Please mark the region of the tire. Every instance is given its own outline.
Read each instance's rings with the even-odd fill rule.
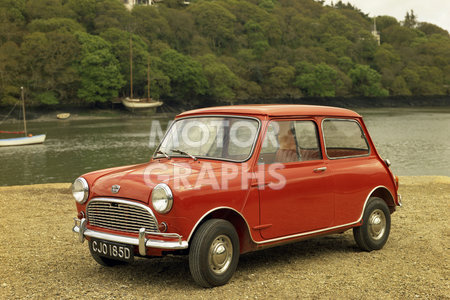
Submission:
[[[228,221],[220,219],[210,219],[201,225],[195,235],[192,241],[189,253],[189,265],[191,274],[195,282],[201,286],[207,288],[224,285],[231,279],[237,267],[240,251],[239,238],[233,225]]]
[[[92,258],[99,264],[106,267],[111,267],[119,265],[123,265],[127,264],[127,262],[116,260],[101,256],[94,252],[93,251],[91,245],[91,241],[89,241],[89,247]]]
[[[389,208],[383,199],[376,197],[370,197],[364,211],[362,220],[363,224],[361,226],[353,228],[353,233],[355,241],[360,248],[365,251],[379,250],[384,246],[388,239],[390,231],[391,220]]]

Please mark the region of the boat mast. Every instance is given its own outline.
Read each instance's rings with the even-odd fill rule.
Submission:
[[[147,101],[150,101],[150,57],[148,54],[147,65]]]
[[[23,118],[24,124],[24,128],[25,136],[27,136],[26,118],[25,108],[24,95],[24,89],[22,85],[21,88],[21,92],[22,106]]]
[[[130,99],[133,99],[133,75],[132,58],[132,39],[131,34],[130,32],[130,37],[129,41],[130,47]]]

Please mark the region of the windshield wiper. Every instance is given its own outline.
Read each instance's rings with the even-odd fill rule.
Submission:
[[[159,150],[155,153],[157,154],[161,154],[165,156],[166,158],[170,160],[171,159],[169,155],[168,155],[164,152],[160,150]]]
[[[171,149],[172,152],[181,154],[186,155],[190,157],[195,161],[197,161],[197,158],[194,156],[184,151],[177,149]]]

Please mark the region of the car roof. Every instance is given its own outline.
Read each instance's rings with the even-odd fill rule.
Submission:
[[[233,114],[242,115],[257,115],[273,117],[296,116],[328,116],[351,117],[362,117],[357,113],[348,109],[326,106],[308,105],[286,104],[261,104],[259,105],[241,105],[223,106],[204,108],[187,111],[177,115],[177,118],[195,115]]]

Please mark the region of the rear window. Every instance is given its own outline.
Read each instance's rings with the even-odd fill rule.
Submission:
[[[344,120],[340,119],[338,120],[328,119],[323,121],[323,130],[326,154],[330,158],[337,158],[361,156],[368,155],[369,153],[369,146],[363,131],[358,122],[354,120]]]

